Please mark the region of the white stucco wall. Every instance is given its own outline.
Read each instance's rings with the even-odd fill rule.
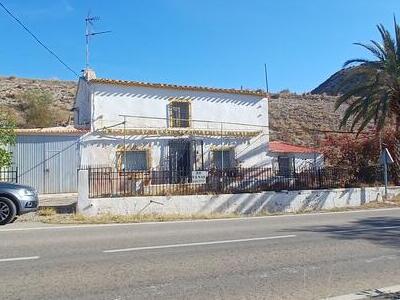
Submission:
[[[260,96],[213,92],[128,86],[92,83],[87,86],[85,81],[81,80],[77,99],[80,115],[80,121],[90,115],[92,134],[81,140],[81,165],[115,165],[116,159],[116,148],[124,144],[123,136],[108,135],[103,131],[104,127],[113,126],[112,129],[124,129],[123,125],[114,126],[124,120],[122,114],[149,118],[127,117],[125,127],[129,129],[140,128],[168,128],[168,106],[171,99],[189,99],[191,104],[191,129],[207,129],[215,131],[212,136],[184,136],[178,137],[155,135],[141,135],[125,136],[126,146],[136,146],[149,148],[151,152],[151,168],[163,167],[163,160],[166,156],[168,141],[172,139],[183,138],[202,140],[204,144],[204,151],[205,167],[209,167],[211,159],[211,148],[217,146],[224,146],[234,147],[235,161],[237,166],[247,167],[268,166],[268,160],[266,156],[268,149],[269,134],[268,125],[268,106],[267,99]],[[257,136],[249,138],[241,137],[221,137],[218,133],[222,130],[227,130],[260,132]]]
[[[324,158],[322,154],[318,153],[282,153],[268,152],[267,156],[268,164],[272,166],[272,169],[279,170],[278,157],[287,157],[295,159],[295,166],[296,170],[302,169],[306,169],[312,166],[320,167],[324,167]]]
[[[80,171],[79,177],[78,206],[78,211],[83,214],[92,215],[108,213],[119,215],[128,214],[180,214],[184,215],[199,214],[210,214],[214,213],[225,214],[234,213],[246,215],[266,213],[279,213],[283,212],[290,213],[348,207],[356,207],[374,201],[381,201],[384,194],[384,187],[376,187],[318,190],[312,190],[281,192],[271,192],[239,194],[199,195],[177,196],[140,197],[102,198],[88,199],[88,171]],[[400,187],[390,187],[388,191],[390,197],[400,194]]]
[[[220,137],[195,137],[194,139],[203,141],[203,146],[204,168],[208,168],[212,167],[212,160],[213,162],[212,151],[213,147],[228,146],[233,148],[235,159],[235,166],[240,167],[265,167],[270,165],[266,153],[266,142],[262,137],[246,138],[226,138],[222,139],[222,145]],[[109,136],[105,134],[94,134],[82,138],[80,147],[81,155],[81,165],[86,166],[115,166],[117,159],[116,155],[118,146],[124,145],[124,136]],[[149,168],[153,169],[160,168],[168,168],[168,144],[171,139],[192,138],[188,136],[177,137],[161,136],[141,136],[126,136],[125,141],[126,145],[139,147],[137,149],[147,149],[150,153],[151,160]],[[197,156],[197,169],[200,169],[200,152]]]
[[[74,106],[74,119],[76,127],[86,127],[90,126],[91,120],[91,102],[89,88],[87,83],[84,79],[80,78],[78,82],[78,86]]]
[[[242,125],[234,124],[236,125],[223,124],[223,129],[254,130],[263,130],[267,134],[268,118],[268,104],[266,98],[258,96],[236,94],[185,90],[122,86],[99,84],[90,84],[94,94],[93,113],[92,118],[94,121],[94,130],[105,126],[111,126],[123,121],[121,114],[160,118],[161,120],[133,118],[127,118],[127,122],[126,126],[129,128],[164,128],[168,127],[167,121],[168,111],[168,105],[171,99],[187,99],[191,101],[191,115],[193,128],[221,129],[221,122],[230,122],[255,125],[256,126]],[[206,123],[194,120],[205,120],[210,122]]]

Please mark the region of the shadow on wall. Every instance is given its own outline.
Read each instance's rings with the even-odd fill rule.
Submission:
[[[216,213],[220,214],[227,213],[233,213],[247,215],[251,215],[265,213],[294,213],[316,211],[348,207],[357,207],[372,201],[377,201],[380,197],[381,193],[380,188],[349,188],[345,189],[311,190],[297,191],[267,192],[258,193],[228,194],[214,195],[205,201],[200,210],[203,213]],[[392,195],[399,194],[394,189]]]
[[[301,229],[294,229],[298,231],[328,234],[331,238],[343,240],[365,240],[382,246],[400,248],[400,218],[394,217],[372,217],[368,218],[365,218],[354,221],[347,225],[335,226],[336,225],[322,226],[314,226]],[[287,229],[287,231],[293,231],[293,229]]]
[[[96,95],[102,97],[132,97],[144,99],[164,100],[168,100],[171,98],[187,98],[194,99],[198,101],[214,102],[219,103],[233,103],[237,105],[250,106],[255,106],[260,102],[262,97],[253,97],[245,96],[237,94],[223,94],[219,93],[217,97],[213,97],[209,95],[215,93],[209,92],[203,92],[199,91],[194,93],[193,91],[177,90],[170,91],[166,92],[161,89],[154,89],[151,93],[151,89],[138,87],[133,88],[125,87],[126,88],[120,87],[116,88],[112,88],[108,87],[108,91],[96,92]]]
[[[221,195],[214,195],[206,202],[200,210],[203,213],[217,213],[215,214],[232,213],[246,215],[253,215],[263,213],[278,213],[291,212],[314,211],[325,209],[330,194],[316,191],[308,194],[304,194],[300,192],[274,192],[247,194],[236,194],[226,195],[225,199],[221,203]]]

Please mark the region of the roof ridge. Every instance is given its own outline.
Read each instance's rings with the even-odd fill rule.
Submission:
[[[95,78],[88,81],[90,83],[94,83],[111,84],[131,86],[141,86],[157,88],[165,88],[185,90],[193,90],[214,92],[227,93],[247,95],[256,96],[261,96],[265,97],[269,94],[262,90],[243,89],[225,88],[218,88],[202,86],[184,85],[173,84],[165,83],[153,83],[140,81],[126,80],[115,79],[101,78]]]

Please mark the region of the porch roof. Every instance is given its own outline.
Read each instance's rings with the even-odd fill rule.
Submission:
[[[273,141],[269,143],[269,149],[271,152],[278,153],[320,153],[319,149],[302,146],[289,144],[288,143],[284,143],[280,141]]]
[[[115,135],[145,135],[168,136],[182,136],[186,135],[201,136],[232,137],[247,138],[257,136],[263,132],[259,130],[224,130],[222,131],[218,130],[204,129],[182,128],[131,128],[123,129],[112,128],[98,131]]]

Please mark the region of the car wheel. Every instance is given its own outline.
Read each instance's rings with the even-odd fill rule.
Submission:
[[[9,223],[16,218],[16,207],[14,203],[10,200],[7,198],[0,197],[0,225],[4,225]]]

